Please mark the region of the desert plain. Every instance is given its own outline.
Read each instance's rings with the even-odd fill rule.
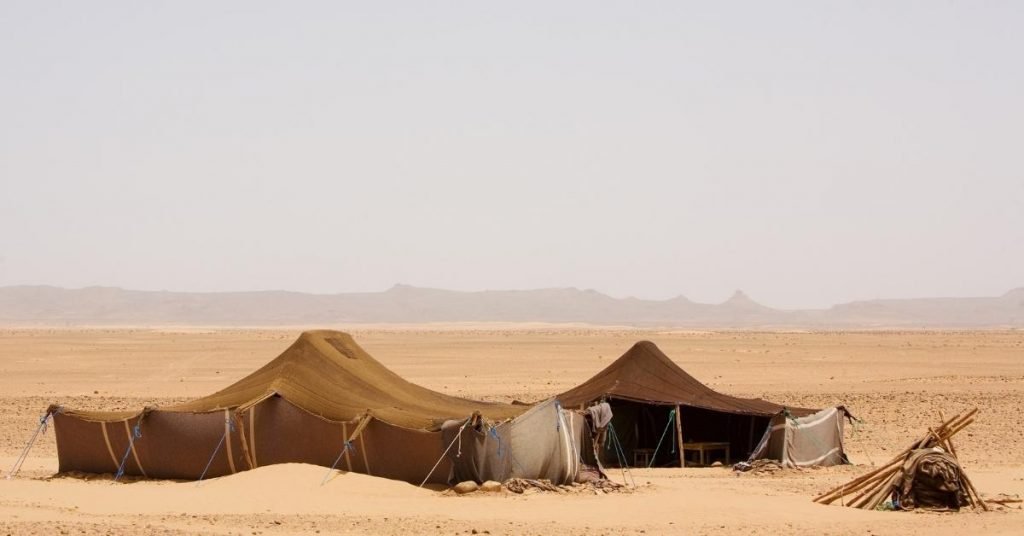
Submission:
[[[135,480],[114,483],[110,475],[79,477],[57,475],[57,453],[52,431],[41,436],[16,478],[4,478],[50,402],[78,408],[131,409],[172,403],[214,392],[249,373],[282,352],[303,328],[19,328],[0,331],[0,536],[8,534],[588,534],[1023,534],[1024,514],[1017,506],[997,507],[992,512],[908,513],[860,510],[812,503],[811,497],[885,462],[939,420],[939,409],[948,416],[977,406],[978,420],[955,438],[962,464],[983,496],[1024,495],[1024,331],[850,331],[828,332],[691,331],[532,324],[437,324],[429,325],[330,326],[348,331],[377,359],[411,381],[448,394],[488,400],[540,400],[587,380],[639,340],[652,340],[688,372],[718,390],[806,408],[845,404],[860,421],[846,429],[845,447],[853,466],[738,474],[728,468],[632,469],[636,487],[622,493],[457,494],[351,473],[338,473],[321,486],[325,468],[293,464],[273,466],[197,483]],[[611,478],[622,483],[624,474],[613,470]]]

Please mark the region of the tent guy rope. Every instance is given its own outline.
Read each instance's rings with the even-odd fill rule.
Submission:
[[[139,423],[137,422],[128,438],[129,439],[129,443],[125,450],[115,475],[114,480],[116,482],[124,475],[126,463],[129,455],[134,447],[135,439],[138,439],[142,437],[140,426],[141,422],[141,418]]]
[[[671,409],[669,413],[668,421],[662,435],[661,436],[653,454],[652,455],[647,467],[651,468],[654,462],[662,444],[665,437],[672,426],[676,417],[675,413],[676,413],[675,409]]]
[[[229,433],[234,431],[234,424],[229,418],[224,421],[227,425],[224,432],[207,463],[196,484],[197,488],[201,484],[211,465],[214,459],[227,438]]]
[[[17,475],[25,461],[30,450],[40,435],[45,433],[49,421],[54,413],[60,411],[58,407],[56,410],[48,410],[39,420],[39,424],[19,456],[15,461],[5,478],[9,480]]]
[[[350,451],[355,451],[355,447],[353,445],[351,440],[346,440],[342,449],[337,457],[327,472],[324,476],[321,482],[321,487],[325,484],[330,476],[334,471],[337,465],[345,454]]]
[[[457,456],[461,456],[461,443],[462,433],[471,421],[473,417],[469,417],[459,429],[456,436],[448,446],[418,487],[422,488],[426,483],[454,445],[457,441],[460,446]]]

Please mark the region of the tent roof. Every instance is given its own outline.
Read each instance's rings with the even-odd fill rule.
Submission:
[[[193,412],[200,413],[245,407],[277,394],[312,414],[334,421],[350,421],[368,412],[376,418],[398,426],[415,429],[435,429],[445,420],[466,418],[476,411],[488,419],[501,420],[514,417],[527,410],[528,406],[475,401],[446,395],[411,383],[389,370],[360,347],[348,333],[323,330],[305,332],[279,356],[261,368],[222,390],[211,395],[178,405],[158,408],[162,411]],[[72,412],[80,416],[97,420],[125,419],[125,413],[89,412]]]
[[[598,400],[604,396],[654,404],[680,405],[731,413],[764,416],[771,416],[782,410],[783,406],[759,399],[747,399],[735,397],[717,392],[700,382],[673,362],[651,341],[642,341],[635,344],[623,355],[603,370],[582,384],[557,396],[564,406],[572,407]]]

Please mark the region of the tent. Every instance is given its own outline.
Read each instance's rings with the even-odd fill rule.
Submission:
[[[772,418],[761,439],[751,456],[749,461],[760,459],[771,459],[780,461],[783,467],[831,466],[848,463],[843,448],[844,419],[852,418],[843,406],[825,409],[813,414],[800,417],[795,417],[787,411],[782,411]]]
[[[528,406],[467,400],[439,393],[406,381],[371,357],[346,333],[331,331],[306,331],[278,357],[246,377],[216,393],[179,405],[128,412],[94,412],[51,406],[47,412],[54,418],[60,471],[127,474],[155,478],[191,479],[224,475],[265,465],[290,462],[308,463],[417,483],[447,483],[456,453],[449,452],[440,427],[446,421],[473,422],[484,431],[495,425],[514,436],[521,430],[540,444],[561,444],[566,438],[551,416],[546,426],[534,425]],[[535,467],[550,459],[561,459],[562,449],[555,451],[530,451]],[[572,471],[563,471],[561,481],[573,481]],[[522,416],[529,421],[520,426],[516,418]]]
[[[652,342],[642,341],[633,345],[626,353],[586,382],[557,396],[565,406],[582,408],[602,400],[608,401],[613,412],[608,441],[596,449],[584,447],[584,460],[589,461],[596,455],[603,464],[650,465],[657,466],[688,464],[687,457],[698,463],[706,465],[716,461],[731,462],[733,458],[746,459],[774,415],[780,413],[785,407],[764,400],[739,398],[717,392],[703,384],[674,363]],[[802,416],[817,411],[799,408],[789,408],[790,413]]]

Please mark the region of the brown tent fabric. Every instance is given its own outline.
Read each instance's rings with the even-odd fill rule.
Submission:
[[[492,420],[512,418],[524,412],[528,408],[517,405],[474,401],[442,394],[408,382],[382,365],[361,348],[348,333],[324,330],[306,332],[278,357],[253,373],[217,393],[182,404],[163,408],[158,411],[197,413],[221,412],[225,409],[243,409],[274,395],[280,396],[313,415],[332,421],[350,421],[368,413],[376,419],[410,429],[437,430],[444,420],[465,417],[476,412]],[[92,421],[118,421],[137,416],[140,412],[95,412],[64,409],[65,414]]]
[[[603,370],[582,384],[556,397],[567,407],[586,405],[605,397],[658,405],[677,405],[735,414],[770,417],[780,412],[783,406],[760,399],[747,399],[735,397],[717,392],[703,384],[674,363],[651,341],[640,341],[635,344],[622,356]],[[794,414],[803,415],[818,411],[799,408],[789,408]]]
[[[464,421],[472,416],[496,422],[510,420],[529,410],[530,406],[472,401],[435,392],[404,380],[371,357],[348,334],[332,331],[304,332],[290,347],[267,365],[217,393],[179,405],[132,412],[94,412],[52,406],[61,472],[115,473],[123,463],[126,475],[186,479],[218,476],[273,463],[302,462],[329,466],[338,458],[338,468],[419,483],[439,459],[443,462],[431,475],[431,482],[446,483],[452,464],[443,458],[441,423],[453,419]]]
[[[919,508],[942,511],[947,510],[956,511],[969,504],[963,471],[956,458],[937,448],[914,450],[902,466],[900,478],[893,486],[892,499],[897,508],[904,510],[913,510]]]
[[[702,446],[697,450],[689,449],[689,463],[711,463],[716,460],[730,463],[734,459],[745,459],[753,451],[757,441],[773,416],[787,408],[764,400],[740,398],[720,393],[704,385],[673,362],[652,342],[642,341],[635,344],[618,359],[584,383],[557,396],[566,407],[581,408],[602,400],[609,401],[613,415],[608,429],[610,441],[604,441],[604,448],[594,449],[585,443],[583,456],[584,462],[614,466],[644,464],[652,466],[678,466],[687,455],[686,444],[717,447],[704,456]],[[796,416],[808,415],[818,410],[788,407],[789,412]],[[680,434],[684,445],[681,452],[677,440]],[[678,430],[673,430],[676,417],[680,424]]]

